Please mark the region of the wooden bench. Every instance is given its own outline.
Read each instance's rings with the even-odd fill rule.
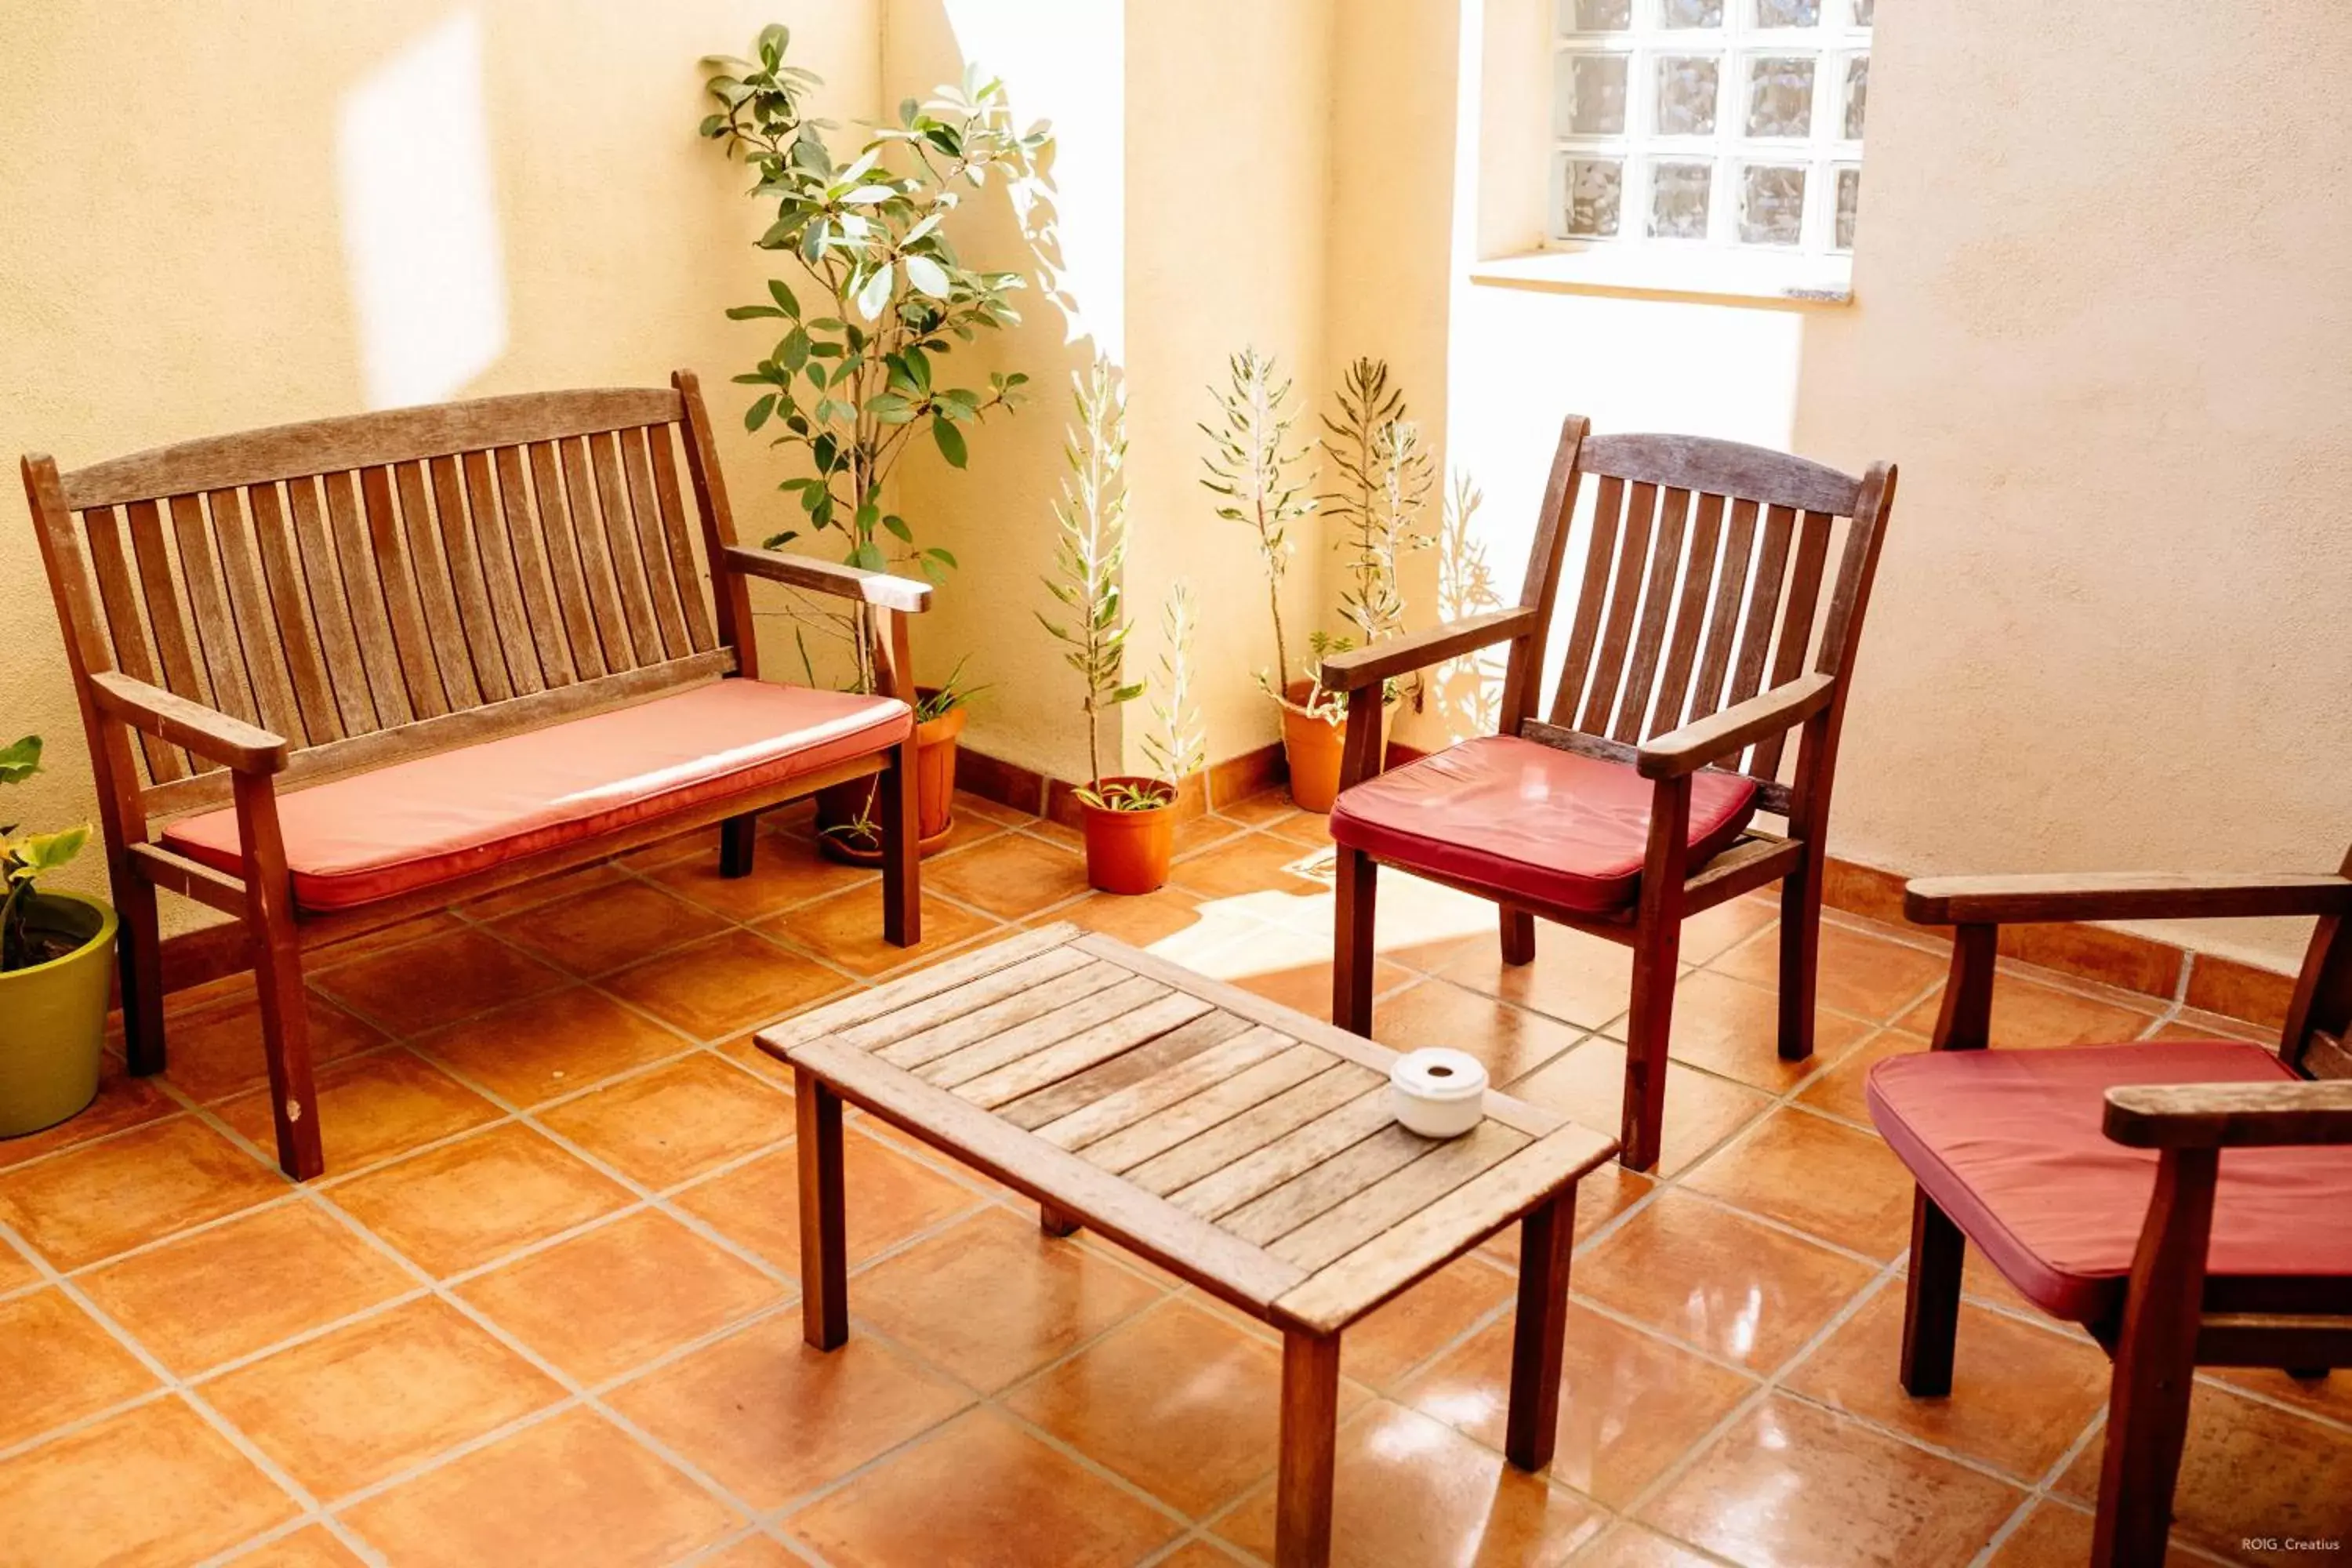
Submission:
[[[1045,1228],[1061,1235],[1086,1225],[1284,1331],[1276,1560],[1281,1568],[1320,1568],[1329,1558],[1340,1332],[1351,1323],[1513,1222],[1523,1222],[1507,1455],[1529,1471],[1549,1463],[1555,1437],[1576,1181],[1616,1152],[1613,1141],[1543,1110],[1490,1092],[1483,1123],[1453,1141],[1423,1139],[1391,1121],[1386,1090],[1393,1054],[1363,1038],[1105,938],[1063,923],[1009,940],[813,1011],[760,1034],[760,1048],[794,1068],[804,1339],[820,1351],[845,1343],[848,1324],[841,1109],[844,1100],[1039,1201]]]
[[[740,545],[695,375],[679,371],[669,386],[528,394],[324,420],[174,445],[61,474],[48,456],[26,456],[22,469],[88,734],[121,929],[121,999],[130,1070],[160,1071],[164,1052],[156,889],[236,915],[251,936],[282,1169],[301,1180],[324,1169],[300,975],[302,951],[710,822],[722,822],[722,869],[749,874],[758,811],[836,783],[879,774],[885,935],[903,946],[919,940],[907,613],[927,607],[927,584]],[[873,644],[877,699],[761,686],[746,581],[755,576],[848,598]],[[724,709],[736,751],[696,756],[696,728]],[[366,838],[378,821],[387,840],[377,865]],[[668,751],[630,756],[659,731]],[[696,508],[686,513],[680,457]]]

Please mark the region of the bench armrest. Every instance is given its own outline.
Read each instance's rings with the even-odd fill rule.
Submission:
[[[929,584],[884,573],[878,573],[805,556],[740,545],[729,545],[724,550],[724,565],[734,572],[903,612],[920,612],[927,609],[933,591]]]
[[[1825,710],[1835,691],[1835,677],[1816,671],[1654,739],[1639,749],[1636,764],[1639,774],[1651,780],[1680,777],[1738,752],[1753,742],[1791,728]]]
[[[2059,873],[1917,879],[1906,884],[1906,916],[1915,923],[1959,925],[2098,921],[2352,914],[2352,879],[2339,874]]]
[[[1525,634],[1536,626],[1537,611],[1522,607],[1468,616],[1423,631],[1379,642],[1373,646],[1326,657],[1321,666],[1322,685],[1328,690],[1349,691],[1401,676]]]
[[[274,733],[117,671],[99,671],[88,677],[94,702],[102,713],[237,772],[269,774],[284,770],[288,761],[288,742]]]
[[[2182,1084],[2121,1086],[2106,1091],[2103,1131],[2109,1139],[2126,1146],[2147,1149],[2209,1149],[2290,1145],[2352,1144],[2352,1080],[2310,1082]]]

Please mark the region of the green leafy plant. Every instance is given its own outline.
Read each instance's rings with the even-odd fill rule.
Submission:
[[[1278,701],[1286,701],[1291,681],[1288,647],[1281,618],[1280,586],[1293,550],[1288,525],[1311,513],[1317,505],[1295,475],[1304,449],[1285,449],[1296,416],[1289,407],[1291,383],[1280,376],[1275,359],[1247,348],[1229,358],[1229,385],[1223,390],[1211,389],[1218,403],[1218,424],[1198,426],[1213,444],[1201,483],[1221,500],[1215,515],[1252,528],[1266,575],[1275,647],[1274,673],[1260,672],[1258,679]]]
[[[840,531],[846,563],[877,572],[898,561],[940,582],[957,562],[945,548],[919,546],[912,523],[884,507],[883,485],[911,441],[927,437],[951,467],[967,465],[969,429],[1016,403],[1025,374],[990,373],[985,387],[952,384],[948,358],[956,343],[1019,321],[1009,296],[1025,285],[1021,274],[966,265],[941,226],[966,194],[997,179],[1030,182],[1052,139],[1045,121],[1015,130],[1003,83],[973,69],[925,101],[908,98],[847,163],[836,163],[824,140],[832,122],[808,117],[805,104],[823,79],[786,60],[790,32],[775,24],[759,33],[752,60],[711,56],[708,89],[721,109],[702,121],[699,132],[754,170],[753,197],[775,203],[776,218],[756,243],[792,258],[814,297],[807,309],[788,279],[771,279],[768,300],[729,310],[730,319],[780,321],[785,330],[754,368],[733,380],[761,389],[744,412],[748,430],[777,429],[774,443],[804,452],[814,473],[785,479],[780,488],[797,496],[806,524],[768,536],[770,549],[808,533]],[[860,689],[872,689],[871,655],[862,606],[852,626]]]
[[[972,697],[990,689],[990,683],[970,686],[963,685],[963,673],[969,656],[959,659],[944,681],[937,687],[919,693],[914,708],[914,718],[918,724],[929,722],[963,705]]]
[[[27,921],[37,879],[71,862],[85,846],[90,832],[88,824],[49,834],[19,834],[15,825],[0,826],[0,972],[27,968],[63,955],[63,951],[29,928]],[[16,784],[38,773],[42,748],[40,737],[28,735],[0,750],[0,784]]]
[[[1363,356],[1349,367],[1335,395],[1339,416],[1324,416],[1325,435],[1318,443],[1339,480],[1336,489],[1319,498],[1324,511],[1346,526],[1349,581],[1341,593],[1340,613],[1366,645],[1402,634],[1404,605],[1399,579],[1400,558],[1433,542],[1421,526],[1431,488],[1433,462],[1406,411],[1402,394],[1391,386],[1386,362]]]
[[[1064,660],[1084,681],[1082,708],[1087,719],[1089,777],[1078,796],[1098,805],[1108,804],[1101,757],[1100,731],[1102,714],[1139,696],[1144,687],[1125,681],[1124,650],[1131,627],[1125,615],[1121,579],[1127,547],[1127,495],[1122,472],[1127,447],[1124,396],[1106,359],[1098,355],[1085,376],[1073,375],[1075,421],[1064,442],[1068,474],[1052,508],[1058,526],[1054,574],[1044,579],[1046,588],[1068,616],[1058,621],[1039,611],[1038,619],[1048,634],[1065,646]]]

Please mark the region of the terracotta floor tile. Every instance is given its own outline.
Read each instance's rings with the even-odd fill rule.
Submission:
[[[597,990],[575,985],[415,1037],[412,1047],[508,1101],[527,1108],[688,1049],[690,1042]]]
[[[1248,1561],[1229,1548],[1204,1539],[1196,1539],[1187,1542],[1171,1554],[1160,1560],[1158,1568],[1244,1568]]]
[[[185,1377],[342,1318],[416,1288],[413,1276],[351,1230],[307,1202],[264,1209],[84,1274],[79,1282],[95,1302],[175,1373]]]
[[[831,1353],[813,1350],[803,1342],[797,1311],[771,1317],[619,1389],[609,1396],[613,1407],[740,1498],[762,1510],[772,1510],[841,1477],[952,1415],[971,1403],[966,1393],[855,1332],[847,1343]]]
[[[1625,1506],[1757,1387],[1754,1381],[1571,1301],[1552,1478],[1612,1507]],[[1410,1384],[1402,1396],[1413,1406],[1497,1450],[1503,1443],[1507,1405],[1512,1324],[1507,1319],[1492,1324]]]
[[[1204,814],[1179,823],[1174,831],[1172,855],[1176,858],[1184,858],[1228,842],[1244,830],[1241,825],[1213,814]],[[1297,836],[1303,844],[1317,845],[1328,841],[1328,832],[1316,838]]]
[[[2137,1039],[2147,1032],[2163,1005],[2152,997],[2137,1005],[2097,998],[2021,976],[2004,966],[1996,978],[1989,1040],[1994,1048],[2045,1047],[2093,1043],[2115,1043]],[[1895,1022],[1897,1026],[1921,1036],[1932,1036],[1942,1003],[1940,987]]]
[[[2200,1380],[2193,1387],[2189,1431],[2174,1499],[2173,1539],[2236,1557],[2242,1537],[2352,1538],[2352,1432],[2268,1406]],[[2105,1445],[2105,1433],[2087,1445],[2053,1489],[2087,1506],[2095,1504]],[[2263,1561],[2311,1561],[2310,1553],[2264,1555]]]
[[[1765,1373],[1781,1365],[1874,1278],[1869,1266],[1706,1202],[1669,1190],[1573,1262],[1570,1288],[1608,1308],[1723,1359]]]
[[[698,1053],[596,1089],[540,1113],[542,1123],[646,1186],[662,1190],[793,1134],[793,1116],[791,1094],[708,1053]]]
[[[931,1438],[891,1458],[787,1521],[787,1528],[841,1568],[895,1568],[919,1563],[1054,1564],[1058,1568],[1115,1568],[1136,1561],[1181,1531],[1181,1526],[992,1414],[977,1411],[955,1421]]]
[[[789,1089],[794,1081],[793,1070],[788,1062],[779,1060],[759,1048],[754,1034],[746,1032],[710,1048],[727,1059]]]
[[[1957,1568],[1969,1562],[2025,1495],[2000,1481],[1797,1401],[1776,1395],[1745,1416],[1706,1451],[1667,1490],[1643,1508],[1640,1518],[1669,1533],[1754,1568],[1816,1568],[1827,1563],[1873,1568]]]
[[[1260,827],[1275,826],[1300,814],[1285,787],[1277,786],[1228,803],[1221,802],[1215,805],[1215,814],[1244,826]]]
[[[298,1505],[203,1418],[178,1398],[163,1398],[0,1462],[0,1519],[9,1521],[5,1547],[11,1562],[47,1568],[172,1568],[214,1554],[294,1516]]]
[[[1796,1097],[1798,1102],[1866,1127],[1872,1124],[1864,1096],[1867,1074],[1875,1063],[1893,1056],[1927,1050],[1928,1043],[1926,1037],[1887,1028],[1869,1037],[1862,1045],[1813,1078]]]
[[[340,1542],[325,1526],[312,1523],[231,1559],[230,1568],[359,1568],[363,1561]]]
[[[1442,980],[1426,979],[1377,999],[1373,1016],[1373,1038],[1395,1050],[1405,1051],[1426,1046],[1443,1046],[1469,1052],[1486,1065],[1492,1084],[1509,1085],[1565,1055],[1585,1037],[1574,1027]]]
[[[1160,1298],[1159,1289],[1087,1249],[1064,1244],[1000,1210],[976,1215],[878,1264],[850,1284],[851,1311],[927,1360],[983,1392],[1003,1388]]]
[[[752,872],[744,878],[728,879],[719,874],[716,850],[677,858],[647,873],[658,885],[731,920],[751,921],[767,918],[793,906],[862,886],[878,886],[879,873],[873,869],[842,864],[824,858],[809,841],[790,836],[763,834],[757,837]]]
[[[167,1016],[165,1079],[191,1098],[207,1104],[268,1083],[267,1059],[257,1001],[248,983],[227,997],[199,1009]],[[318,995],[305,994],[314,1066],[323,1065],[384,1044],[386,1035]]]
[[[1391,867],[1383,867],[1379,873],[1376,903],[1376,948],[1383,956],[1425,973],[1461,952],[1465,938],[1499,942],[1497,908],[1486,900],[1422,879]],[[1327,895],[1315,908],[1294,904],[1297,919],[1313,918],[1319,930],[1333,928],[1331,900]]]
[[[289,1185],[274,1168],[266,1167],[194,1118],[179,1116],[0,1174],[0,1217],[59,1269],[69,1270],[205,1221],[216,1219],[284,1194]]]
[[[2078,1568],[2089,1559],[2095,1530],[2092,1513],[2046,1499],[2011,1533],[1992,1557],[1987,1568]],[[2176,1532],[2164,1557],[2167,1568],[2200,1568],[2226,1559],[2210,1556],[2185,1544]]]
[[[698,1568],[803,1568],[807,1561],[769,1535],[751,1535],[710,1555],[698,1559]]]
[[[464,1442],[563,1397],[562,1387],[444,1301],[429,1298],[411,1301],[241,1367],[203,1385],[205,1398],[316,1497],[329,1500],[379,1481],[456,1443]]]
[[[1537,957],[1528,964],[1512,965],[1502,963],[1497,922],[1489,921],[1490,929],[1461,939],[1451,954],[1437,954],[1436,972],[1449,981],[1591,1030],[1623,1016],[1630,1005],[1632,961],[1630,949],[1602,938],[1537,921]]]
[[[2173,1020],[2149,1037],[2210,1040],[2219,1038],[2235,1038],[2265,1045],[2275,1050],[2279,1044],[2279,1030],[2242,1020],[2184,1006]]]
[[[1801,1110],[1782,1108],[1712,1157],[1688,1177],[1689,1186],[1751,1212],[1771,1217],[1828,1242],[1878,1258],[1891,1258],[1907,1247],[1914,1185],[1906,1170],[1878,1137]]]
[[[849,988],[852,983],[837,973],[751,932],[739,929],[606,977],[604,987],[697,1040],[709,1040],[763,1025]]]
[[[1776,889],[1769,889],[1763,893],[1729,900],[1685,920],[1678,944],[1679,955],[1685,963],[1703,964],[1778,921],[1780,904]]]
[[[564,981],[562,972],[480,931],[467,928],[437,934],[394,950],[322,969],[313,973],[310,984],[365,1019],[397,1035],[415,1034],[555,988]]]
[[[1489,1266],[1474,1257],[1454,1261],[1349,1327],[1342,1336],[1342,1366],[1344,1374],[1383,1391],[1391,1387],[1406,1373],[1468,1331],[1482,1315],[1512,1300],[1516,1291],[1515,1273]]]
[[[868,1136],[852,1131],[844,1141],[846,1248],[853,1266],[983,1200],[977,1194]],[[787,1273],[796,1276],[800,1268],[796,1148],[789,1145],[673,1195],[677,1205]]]
[[[669,836],[617,858],[617,863],[629,870],[646,871],[688,858],[716,866],[720,842],[720,827],[714,824]]]
[[[572,1568],[626,1568],[666,1562],[727,1535],[743,1522],[733,1510],[592,1411],[575,1408],[521,1430],[350,1509],[347,1521],[401,1568],[472,1568],[476,1564],[544,1563]]]
[[[1914,1399],[1902,1390],[1898,1378],[1904,1306],[1902,1282],[1894,1280],[1782,1381],[1794,1392],[2036,1484],[2105,1406],[2111,1372],[2105,1354],[2086,1340],[2053,1331],[1965,1302],[1961,1309],[1952,1394],[1947,1399]]]
[[[952,810],[958,817],[971,816],[1003,826],[1019,826],[1036,819],[1031,813],[1004,805],[965,788],[959,787],[954,791]]]
[[[505,917],[579,895],[592,889],[610,888],[629,879],[629,874],[616,859],[593,863],[517,885],[473,900],[463,907],[473,921],[493,924]]]
[[[1326,942],[1315,942],[1316,956],[1309,958],[1285,952],[1289,943],[1271,935],[1256,957],[1244,961],[1230,983],[1260,996],[1323,1021],[1330,1019],[1333,985],[1332,970]],[[1373,987],[1375,997],[1384,996],[1413,982],[1413,973],[1384,960],[1374,959]],[[1290,942],[1306,941],[1292,935]]]
[[[1948,959],[1847,926],[1824,921],[1816,984],[1819,1005],[1873,1022],[1885,1022],[1909,1005],[1947,970]],[[1717,971],[1768,987],[1777,986],[1780,953],[1778,931],[1763,931],[1731,949],[1709,965]]]
[[[0,1295],[5,1295],[34,1285],[42,1279],[41,1272],[32,1260],[19,1252],[4,1238],[0,1237]]]
[[[1011,834],[924,863],[924,885],[1004,920],[1019,920],[1088,891],[1082,858],[1027,834]]]
[[[105,1328],[60,1290],[49,1287],[0,1302],[0,1450],[158,1387],[158,1379]]]
[[[67,1121],[42,1131],[0,1140],[0,1171],[39,1157],[179,1112],[180,1105],[163,1090],[157,1079],[129,1077],[119,1056],[110,1053],[103,1058],[99,1094],[88,1108]]]
[[[922,943],[913,948],[895,946],[884,940],[879,890],[867,889],[839,894],[792,910],[764,923],[761,930],[800,946],[852,973],[869,977],[938,956],[948,950],[1002,928],[984,917],[927,893],[922,901]]]
[[[2200,1368],[2200,1375],[2352,1426],[2352,1368],[2337,1370],[2326,1377],[2314,1380],[2295,1379],[2274,1368]]]
[[[1577,1560],[1578,1568],[1715,1568],[1717,1560],[1704,1556],[1668,1539],[1632,1523],[1622,1523]]]
[[[352,1172],[504,1116],[497,1106],[404,1048],[395,1048],[322,1068],[316,1074],[316,1112],[329,1171],[339,1173]],[[263,1150],[274,1150],[273,1110],[267,1089],[221,1103],[218,1111],[224,1121]]]
[[[1039,920],[1068,921],[1085,929],[1146,950],[1199,926],[1205,918],[1199,898],[1178,888],[1165,887],[1152,893],[1135,897],[1095,892],[1080,901],[1043,916]]]
[[[1679,981],[1672,1022],[1670,1055],[1683,1061],[1778,1095],[1848,1053],[1873,1030],[1869,1025],[1824,1009],[1816,1009],[1813,1055],[1801,1062],[1785,1062],[1778,1055],[1778,990],[1707,971],[1697,971]]]
[[[457,1293],[551,1363],[585,1384],[602,1384],[669,1350],[789,1298],[790,1292],[751,1266],[663,1214],[639,1211],[499,1268],[459,1286]]]
[[[1765,1110],[1770,1101],[1759,1092],[1669,1060],[1661,1152],[1656,1173],[1663,1176],[1675,1176],[1726,1138]],[[1507,1093],[1559,1112],[1612,1138],[1622,1126],[1625,1047],[1598,1035],[1529,1076],[1503,1085]]]
[[[1275,1468],[1283,1352],[1275,1346],[1181,1300],[1168,1300],[1006,1395],[1005,1406],[1187,1515],[1203,1517]],[[1342,1387],[1342,1412],[1358,1399]]]
[[[1457,1568],[1558,1568],[1606,1521],[1589,1502],[1508,1465],[1500,1454],[1477,1446],[1418,1412],[1381,1401],[1342,1427],[1338,1445],[1332,1561],[1336,1568],[1404,1568],[1408,1564],[1448,1564]],[[1216,1525],[1216,1533],[1271,1562],[1274,1547],[1274,1486],[1270,1481]]]
[[[728,921],[710,910],[676,897],[656,885],[631,879],[590,889],[497,921],[492,928],[509,940],[576,975],[592,976],[627,965],[723,929]]]
[[[334,1203],[435,1277],[453,1275],[634,1203],[634,1194],[530,1128],[509,1122],[337,1184],[327,1194]]]
[[[1226,840],[1210,851],[1173,866],[1171,879],[1180,887],[1208,899],[1237,898],[1271,891],[1291,896],[1310,897],[1328,891],[1335,875],[1332,851],[1266,834],[1252,834]]]

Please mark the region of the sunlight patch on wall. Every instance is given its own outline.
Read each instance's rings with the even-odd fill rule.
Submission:
[[[500,358],[508,341],[506,287],[486,115],[480,23],[475,12],[461,10],[358,84],[346,98],[338,118],[337,159],[344,243],[353,300],[367,406],[376,408],[448,399]]]

